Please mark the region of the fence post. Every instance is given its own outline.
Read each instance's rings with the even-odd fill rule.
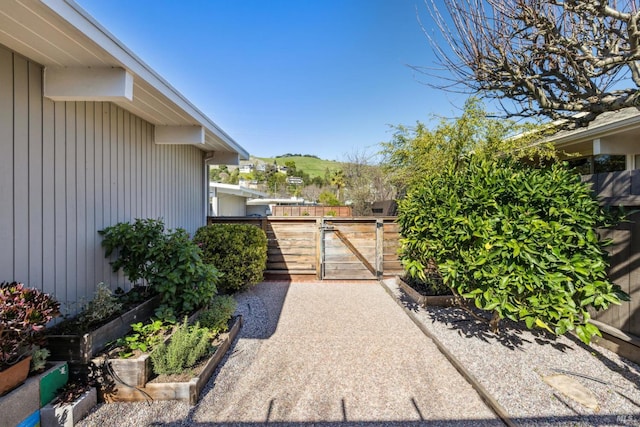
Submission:
[[[316,218],[316,278],[321,281],[322,277],[322,263],[324,246],[323,243],[324,236],[323,227],[323,218],[319,217],[321,218]]]
[[[376,275],[378,279],[383,278],[384,268],[384,220],[381,218],[376,218]]]

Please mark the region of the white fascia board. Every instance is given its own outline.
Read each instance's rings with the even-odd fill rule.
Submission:
[[[164,144],[203,145],[205,142],[205,132],[203,126],[155,126],[154,133],[154,140],[155,144]]]
[[[120,68],[68,68],[46,67],[44,71],[44,96],[54,101],[87,101],[106,102],[133,101],[133,75],[124,69]]]
[[[210,188],[218,194],[220,193],[231,194],[247,198],[262,198],[268,196],[267,194],[259,191],[246,188],[238,185],[218,183],[210,183]]]
[[[586,129],[573,131],[568,135],[557,138],[553,136],[548,137],[548,141],[552,142],[555,145],[560,145],[570,143],[584,142],[606,136],[613,133],[625,131],[640,126],[640,115],[617,121],[615,121],[591,128],[587,127]]]
[[[191,103],[165,80],[161,77],[85,11],[74,0],[40,0],[48,7],[96,43],[121,64],[123,68],[131,71],[135,76],[147,82],[200,124],[209,132],[222,141],[232,149],[236,151],[241,159],[249,159],[249,153]]]

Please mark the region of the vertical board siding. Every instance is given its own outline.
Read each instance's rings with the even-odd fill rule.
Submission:
[[[204,153],[192,146],[154,145],[153,139],[154,126],[113,104],[104,102],[53,102],[42,97],[42,67],[0,46],[0,196],[4,202],[0,206],[0,281],[19,281],[52,294],[61,302],[65,311],[72,313],[93,296],[97,283],[104,281],[114,288],[131,286],[121,273],[113,273],[101,247],[98,230],[121,221],[131,221],[137,218],[162,218],[168,228],[184,228],[191,234],[204,223],[203,202]]]
[[[13,77],[14,93],[13,151],[14,173],[13,179],[14,185],[13,205],[14,209],[14,230],[26,230],[27,232],[16,236],[13,241],[14,261],[14,270],[18,275],[28,278],[28,267],[22,260],[28,260],[29,252],[28,246],[29,242],[28,224],[29,200],[28,192],[29,176],[28,160],[29,140],[29,117],[28,102],[29,98],[28,71],[28,62],[23,58],[16,56],[13,64],[15,72]]]
[[[10,271],[13,275],[14,261],[13,240],[14,234],[13,205],[14,188],[13,179],[13,161],[14,157],[13,140],[13,118],[14,114],[13,101],[13,55],[8,51],[0,49],[0,155],[0,198],[3,202],[0,205],[0,242],[0,272]],[[0,281],[8,278],[1,277]]]
[[[29,224],[29,272],[28,283],[41,289],[43,285],[43,216],[43,188],[44,184],[43,177],[43,146],[42,141],[43,125],[43,110],[42,99],[39,95],[42,91],[42,81],[39,67],[30,63],[29,68],[29,151],[28,155],[29,185],[28,191],[29,201],[29,209],[27,213]]]

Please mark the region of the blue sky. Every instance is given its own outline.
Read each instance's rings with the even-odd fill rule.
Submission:
[[[465,99],[424,85],[425,75],[417,74],[407,65],[434,66],[432,50],[417,20],[417,12],[427,26],[429,22],[424,0],[76,0],[83,8],[253,155],[264,157],[287,153],[314,154],[329,160],[344,160],[346,155],[358,151],[376,152],[378,143],[391,140],[390,124],[414,124],[417,120],[429,121],[433,114],[454,115]]]

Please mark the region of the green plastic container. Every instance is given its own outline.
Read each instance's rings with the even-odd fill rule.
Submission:
[[[66,362],[59,362],[52,368],[46,371],[42,376],[40,380],[40,407],[43,407],[52,401],[56,396],[59,389],[68,383],[69,375],[69,370]]]

